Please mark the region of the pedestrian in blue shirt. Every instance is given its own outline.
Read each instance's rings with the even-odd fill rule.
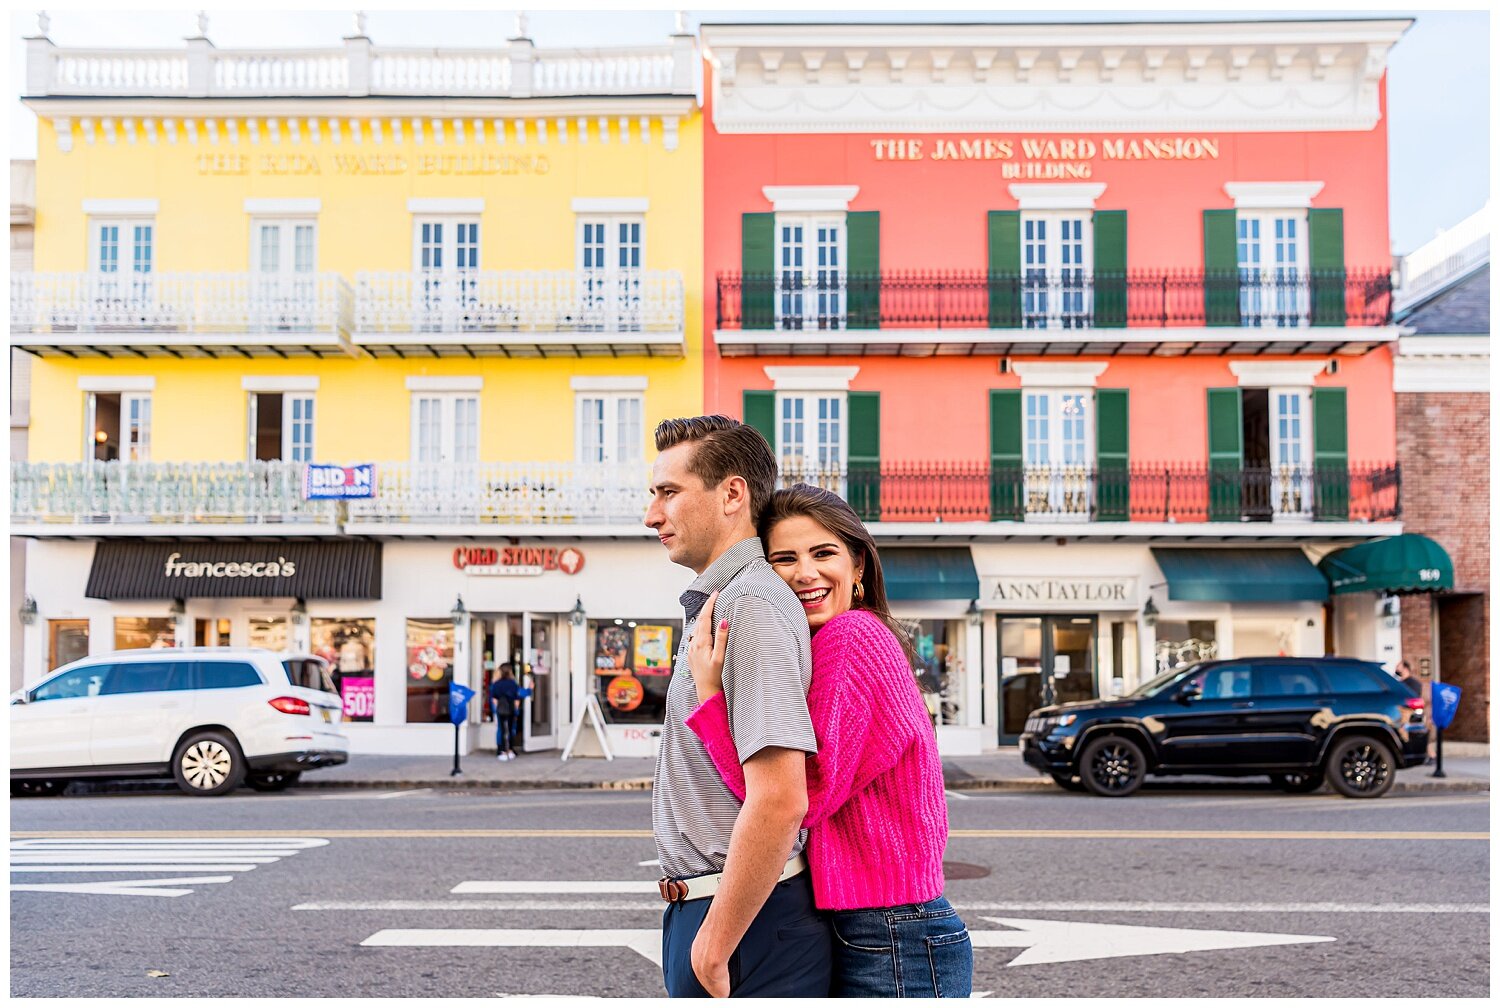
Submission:
[[[507,662],[501,666],[499,677],[492,682],[489,692],[491,710],[497,726],[497,759],[510,760],[516,758],[512,747],[513,733],[520,710],[521,689],[514,677],[512,666]]]

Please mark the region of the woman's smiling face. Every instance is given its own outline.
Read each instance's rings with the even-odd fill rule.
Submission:
[[[809,517],[799,515],[783,519],[770,530],[767,543],[768,561],[776,571],[798,594],[811,627],[815,630],[836,616],[853,608],[853,586],[862,577],[862,564],[837,536]]]

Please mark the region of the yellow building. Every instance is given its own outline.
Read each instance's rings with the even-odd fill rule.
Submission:
[[[702,116],[695,96],[696,44],[685,34],[641,50],[539,50],[524,33],[495,49],[406,49],[373,44],[360,28],[339,47],[315,50],[223,51],[200,35],[174,51],[60,49],[43,35],[28,39],[27,104],[39,117],[34,271],[12,277],[11,344],[32,354],[30,460],[13,465],[13,521],[29,541],[24,676],[29,685],[68,660],[150,643],[258,645],[324,654],[337,668],[355,752],[444,752],[450,681],[482,690],[507,662],[534,685],[526,716],[527,748],[558,747],[592,694],[605,706],[620,750],[648,752],[659,690],[635,678],[634,628],[648,627],[643,654],[675,630],[679,584],[641,518],[655,421],[702,411]],[[476,701],[466,745],[494,745]]]

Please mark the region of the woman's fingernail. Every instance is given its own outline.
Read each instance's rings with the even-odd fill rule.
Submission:
[[[728,626],[727,618],[726,620],[721,621],[719,626],[721,630],[727,630]]]

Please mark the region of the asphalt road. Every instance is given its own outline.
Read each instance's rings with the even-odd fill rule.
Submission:
[[[656,877],[646,792],[295,792],[198,800],[168,792],[12,800],[11,993],[16,996],[329,996],[660,995],[659,969],[649,958],[661,903],[643,888]],[[977,938],[975,989],[995,997],[1112,996],[1480,997],[1489,993],[1489,796],[1469,795],[1350,800],[1251,789],[1157,787],[1128,800],[1057,794],[952,793],[948,894]]]

